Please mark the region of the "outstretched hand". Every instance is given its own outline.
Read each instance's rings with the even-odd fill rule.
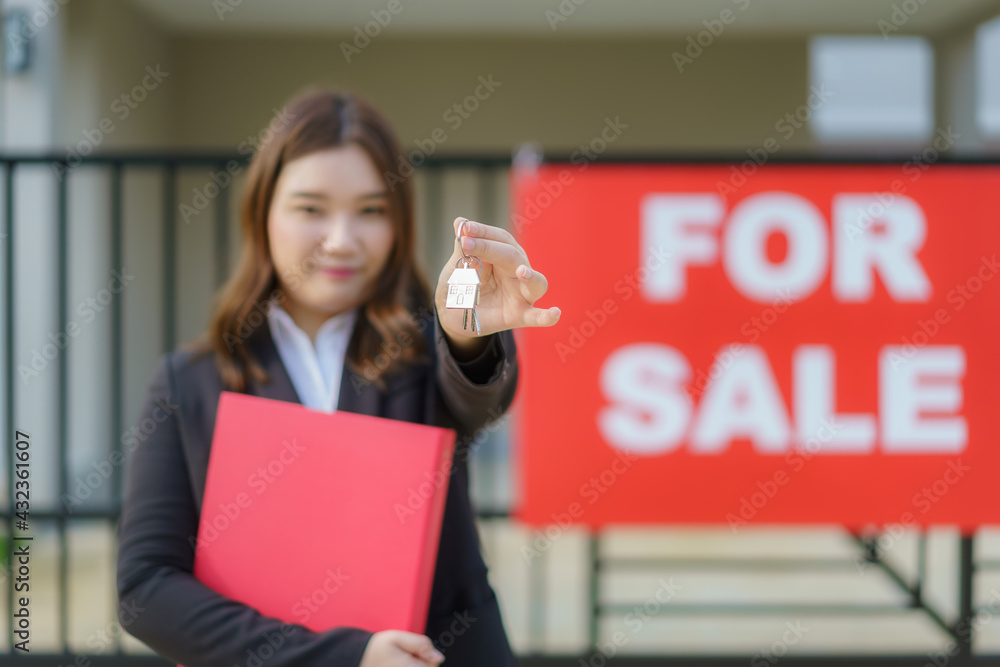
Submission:
[[[557,323],[561,314],[559,307],[537,308],[533,304],[544,295],[548,288],[548,282],[543,274],[531,268],[527,255],[511,234],[504,229],[459,217],[452,223],[456,235],[462,220],[467,220],[462,231],[461,246],[457,235],[452,255],[441,271],[435,294],[438,316],[443,330],[454,346],[467,350],[482,349],[483,344],[479,344],[474,340],[495,332],[523,327],[547,327]],[[483,263],[480,275],[480,300],[476,310],[480,324],[481,333],[477,336],[471,325],[466,329],[462,329],[463,309],[446,309],[446,303],[449,279],[463,254],[477,257]],[[473,261],[471,266],[479,268]]]

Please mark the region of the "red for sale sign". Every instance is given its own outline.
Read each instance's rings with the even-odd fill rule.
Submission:
[[[549,164],[530,174],[514,172],[512,229],[550,285],[544,304],[561,306],[562,320],[552,328],[518,330],[522,368],[516,448],[521,485],[520,518],[532,524],[709,523],[739,526],[770,523],[911,524],[952,523],[968,529],[1000,520],[1000,353],[1000,167],[989,165],[931,165],[916,161],[897,165],[765,165],[748,175],[732,165],[627,165]]]

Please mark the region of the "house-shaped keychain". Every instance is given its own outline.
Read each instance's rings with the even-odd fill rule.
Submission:
[[[463,320],[463,329],[468,328],[468,320],[469,310],[472,310],[473,320],[473,327],[477,334],[481,333],[475,308],[479,301],[480,279],[478,269],[466,267],[456,268],[448,280],[448,289],[446,301],[446,308],[460,308],[465,309]],[[459,263],[468,264],[460,258]]]
[[[446,304],[446,308],[457,308],[472,309],[478,302],[479,289],[480,281],[478,271],[474,268],[456,268],[448,280],[448,290]]]

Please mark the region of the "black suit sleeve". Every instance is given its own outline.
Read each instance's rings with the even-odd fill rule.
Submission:
[[[518,375],[518,366],[514,334],[511,329],[489,334],[491,339],[478,357],[467,362],[458,362],[453,356],[435,310],[434,321],[434,334],[437,358],[436,379],[443,402],[456,421],[469,433],[473,432],[503,415],[512,403],[516,390]]]
[[[188,667],[226,667],[253,662],[252,655],[269,667],[357,667],[372,633],[358,628],[340,627],[320,633],[261,614],[250,607],[214,592],[192,576],[194,551],[189,540],[197,534],[199,520],[182,447],[177,390],[168,353],[160,359],[137,423],[144,427],[127,463],[124,504],[118,528],[117,590],[122,627],[164,657]]]
[[[465,361],[456,361],[457,365],[465,376],[474,384],[480,385],[487,384],[494,378],[505,354],[499,341],[499,334],[491,334],[486,346],[479,355],[472,359]]]

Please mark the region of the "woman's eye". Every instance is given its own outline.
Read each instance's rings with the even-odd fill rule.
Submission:
[[[363,209],[362,213],[367,214],[377,215],[381,215],[385,214],[386,210],[384,207],[368,207]]]
[[[317,207],[313,206],[305,205],[296,207],[296,210],[310,215],[318,214],[320,211]]]

